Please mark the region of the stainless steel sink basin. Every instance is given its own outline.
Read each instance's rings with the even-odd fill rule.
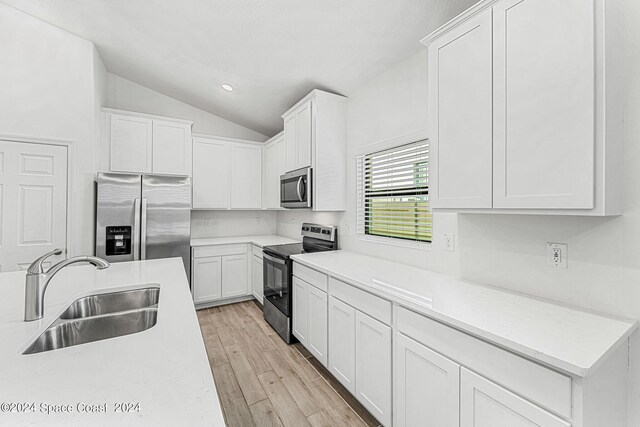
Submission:
[[[160,291],[159,287],[147,287],[139,289],[95,295],[81,298],[73,302],[22,354],[25,355],[49,351],[141,332],[153,327],[157,321],[159,295]]]
[[[76,319],[143,308],[150,307],[158,304],[160,288],[156,287],[147,287],[142,289],[93,295],[81,298],[75,301],[61,314],[60,319]]]

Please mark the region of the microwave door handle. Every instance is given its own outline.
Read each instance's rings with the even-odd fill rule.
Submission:
[[[299,177],[296,188],[298,197],[300,202],[302,202],[304,201],[301,188],[301,184],[303,183],[303,177]]]

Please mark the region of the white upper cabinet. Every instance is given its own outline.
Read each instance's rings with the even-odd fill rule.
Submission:
[[[231,185],[230,189],[232,209],[260,209],[262,206],[262,189],[261,185],[262,173],[262,147],[258,145],[240,144],[231,144],[231,151],[230,167],[231,177]]]
[[[193,209],[262,209],[262,144],[253,142],[201,135],[196,135],[193,139]]]
[[[566,208],[593,209],[594,195],[595,110],[594,13],[593,0],[568,1],[546,0],[504,0],[493,6],[494,63],[494,208]]]
[[[229,154],[230,148],[228,142],[196,137],[198,138],[193,138],[193,177],[192,182],[193,204],[192,202],[193,209],[225,209],[229,207],[230,200],[229,171]]]
[[[296,149],[297,151],[297,142],[296,121],[297,117],[295,113],[284,119],[284,134],[285,156],[285,170],[288,171],[298,169],[297,156]]]
[[[430,182],[431,206],[435,209],[447,209],[462,212],[482,212],[603,216],[622,214],[622,116],[621,6],[616,0],[484,0],[422,40],[429,48],[429,130],[431,147]]]
[[[432,131],[430,141],[431,160],[430,169],[430,203],[432,208],[492,208],[492,40],[491,11],[487,10],[434,41],[429,47],[429,86],[432,92],[429,98],[430,127]]]
[[[152,173],[152,161],[153,123],[151,119],[139,117],[115,114],[109,114],[110,123],[109,142],[108,146],[110,163],[107,170],[115,172],[131,172]]]
[[[265,143],[263,154],[263,208],[268,209],[280,209],[280,175],[284,174],[285,150],[284,135],[282,132]]]
[[[282,116],[284,120],[284,132],[285,172],[311,166],[312,170],[312,210],[317,211],[345,211],[346,200],[346,98],[341,96],[318,90],[314,90],[290,109]]]
[[[142,173],[149,173],[175,175],[191,175],[192,161],[191,121],[154,116],[146,114],[115,110],[104,108],[103,113],[103,143],[102,170],[113,172]]]
[[[157,120],[153,120],[153,172],[160,174],[185,175],[191,175],[192,163],[191,125],[179,123]]]

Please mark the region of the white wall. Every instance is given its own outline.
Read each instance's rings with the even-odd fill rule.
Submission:
[[[113,74],[108,73],[106,107],[184,119],[195,121],[191,130],[195,133],[236,138],[262,142],[266,141],[269,137],[197,108]]]
[[[196,238],[261,235],[267,235],[276,234],[276,211],[192,211],[191,218],[191,237]]]
[[[71,183],[75,201],[72,211],[72,223],[78,225],[73,228],[70,245],[74,253],[93,253],[93,183],[97,118],[96,108],[105,90],[93,84],[95,79],[103,80],[103,67],[92,43],[89,42],[0,3],[0,82],[0,138],[11,140],[11,136],[32,139],[61,140],[73,142],[76,157],[74,177]]]

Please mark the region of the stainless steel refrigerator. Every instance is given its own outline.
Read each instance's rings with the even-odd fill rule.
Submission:
[[[184,176],[171,176],[104,173],[98,173],[96,181],[97,188],[96,219],[96,255],[110,262],[117,262],[174,257],[182,257],[188,278],[190,279],[190,221],[191,199],[191,178]]]

